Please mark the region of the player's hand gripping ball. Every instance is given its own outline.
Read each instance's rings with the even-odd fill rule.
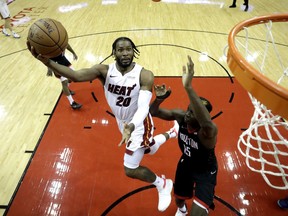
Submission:
[[[33,46],[37,54],[41,54],[43,56],[47,58],[51,58],[59,56],[67,47],[68,45],[68,35],[66,30],[62,24],[58,21],[50,18],[43,18],[34,22],[31,26],[29,30],[27,39],[30,44],[30,46]]]

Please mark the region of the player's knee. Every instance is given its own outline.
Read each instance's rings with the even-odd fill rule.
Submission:
[[[135,178],[136,174],[137,167],[136,169],[132,169],[125,166],[124,165],[124,170],[127,177],[134,178]]]
[[[191,209],[191,211],[190,216],[208,216],[208,209],[202,205],[196,202],[197,203],[193,202]]]
[[[142,157],[143,157],[144,151],[143,149],[143,153],[142,151],[139,157],[138,155],[139,151],[134,152],[133,156],[125,153],[124,158],[124,167],[126,175],[130,177],[131,176],[135,175],[135,173],[137,169],[138,168]]]
[[[191,216],[208,216],[208,212],[204,209],[200,207],[196,208],[198,207],[194,208],[192,208],[190,215]]]

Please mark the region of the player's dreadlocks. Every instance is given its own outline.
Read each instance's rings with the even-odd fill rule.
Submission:
[[[113,54],[113,49],[114,51],[116,49],[116,45],[119,41],[124,40],[129,41],[132,45],[132,46],[134,53],[133,57],[138,58],[136,57],[140,55],[140,51],[139,51],[134,43],[130,38],[126,37],[120,37],[116,39],[112,45],[112,50],[111,57]]]

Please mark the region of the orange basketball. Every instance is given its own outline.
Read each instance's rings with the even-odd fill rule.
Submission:
[[[36,21],[32,24],[29,30],[27,39],[29,42],[31,46],[33,46],[36,52],[48,58],[52,58],[57,56],[59,55],[67,48],[68,44],[68,35],[66,30],[62,24],[58,21],[50,18],[44,18]]]

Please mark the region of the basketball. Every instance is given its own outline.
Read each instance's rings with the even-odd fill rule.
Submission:
[[[68,45],[68,35],[66,30],[62,24],[58,21],[50,18],[44,18],[36,21],[32,24],[29,30],[27,40],[29,41],[30,45],[34,47],[36,53],[43,55],[44,57],[51,58],[59,56],[67,47]]]

